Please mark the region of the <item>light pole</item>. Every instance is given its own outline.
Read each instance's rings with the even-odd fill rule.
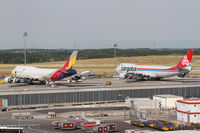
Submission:
[[[14,101],[15,93],[15,89],[11,89],[12,93],[13,91],[12,95],[13,93],[12,100],[12,107],[14,107],[14,105],[15,99]]]
[[[18,100],[19,109],[20,111],[20,107],[22,104],[22,95],[19,95]],[[19,132],[17,133],[20,133],[21,123],[21,116],[22,118],[21,113],[19,110],[19,122],[18,120],[19,126]]]
[[[126,103],[126,96],[125,98],[122,94],[118,94],[118,96],[124,99]],[[125,106],[124,109],[124,118],[125,120],[126,113]],[[128,95],[127,98],[129,98]]]
[[[26,39],[28,35],[28,33],[26,31],[23,35],[24,39],[24,64],[26,67]]]
[[[19,125],[19,129],[18,133],[20,133],[21,129],[21,118],[23,117],[22,114],[22,109],[23,99],[24,101],[24,105],[25,103],[25,93],[24,96],[24,100],[23,98],[23,94],[20,92],[25,91],[27,91],[29,89],[24,89],[20,91],[17,92],[19,93],[18,97],[19,95],[18,100],[18,104],[19,108],[18,106],[19,110],[19,122],[18,120]],[[21,109],[21,110],[20,111],[20,109]]]
[[[116,42],[114,45],[114,75],[116,75],[115,69],[116,67],[116,49],[118,45]]]

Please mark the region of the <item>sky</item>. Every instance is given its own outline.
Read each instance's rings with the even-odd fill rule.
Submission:
[[[58,48],[71,49],[111,48],[116,42],[119,48],[200,48],[200,18],[199,16],[200,10],[199,6],[200,2],[199,0],[0,0],[0,49],[7,49],[24,48],[24,42],[23,33],[28,32],[27,43],[27,47],[31,48],[60,49]]]

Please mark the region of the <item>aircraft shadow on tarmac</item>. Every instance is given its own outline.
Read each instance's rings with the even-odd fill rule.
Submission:
[[[154,80],[128,80],[124,82],[128,83],[139,82],[145,82],[143,83],[148,82],[156,82],[163,81],[168,82],[172,82],[187,83],[200,83],[200,79],[185,79],[182,78],[178,79],[168,79]]]
[[[71,87],[84,87],[89,86],[87,87],[92,86],[99,86],[102,84],[98,83],[56,83],[56,86],[60,86]],[[33,86],[47,86],[38,82],[32,82],[34,83],[30,85]],[[14,87],[15,85],[18,86],[27,86],[30,84],[25,84],[21,85],[17,84],[13,84]]]
[[[87,87],[92,86],[99,86],[102,84],[94,83],[56,83],[57,86],[61,86],[70,87],[84,87],[89,86]]]
[[[160,81],[172,82],[176,82],[187,83],[200,83],[200,80],[194,79],[185,79],[181,78],[183,79],[161,79]]]

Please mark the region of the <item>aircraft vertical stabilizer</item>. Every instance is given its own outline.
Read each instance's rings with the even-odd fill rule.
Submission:
[[[75,63],[78,51],[73,51],[73,52],[66,63],[62,69],[63,71],[64,69],[64,71],[69,69],[73,66],[72,65],[76,64]]]
[[[185,55],[177,65],[176,67],[179,68],[183,69],[189,66],[190,66],[193,54],[194,51],[191,49],[189,49],[187,53]]]

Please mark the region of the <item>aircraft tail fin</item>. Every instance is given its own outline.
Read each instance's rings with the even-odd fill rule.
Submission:
[[[191,49],[189,49],[185,55],[177,65],[176,67],[181,69],[185,69],[190,68],[188,67],[192,68],[190,67],[191,63],[191,62],[193,54],[194,51]]]
[[[75,64],[76,59],[78,52],[79,51],[73,51],[73,52],[69,58],[68,59],[66,63],[63,68],[64,71],[70,69],[72,66],[73,65]]]

